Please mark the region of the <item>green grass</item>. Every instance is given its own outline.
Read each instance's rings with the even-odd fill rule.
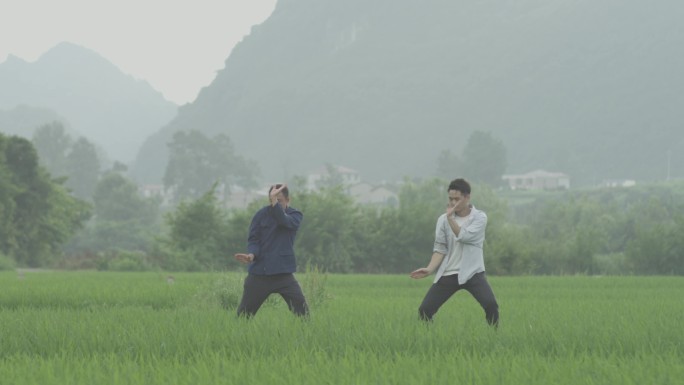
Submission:
[[[327,277],[326,301],[313,307],[310,320],[296,319],[279,300],[269,301],[252,320],[237,319],[231,306],[240,293],[242,274],[175,274],[175,283],[167,283],[165,275],[149,273],[46,272],[26,274],[23,280],[8,272],[0,273],[0,384],[434,384],[453,383],[484,384],[684,384],[684,277],[489,277],[500,304],[501,325],[497,332],[486,326],[483,312],[467,292],[459,292],[442,308],[430,326],[418,321],[417,308],[430,284],[430,278],[415,282],[406,276],[336,275]],[[302,274],[297,276],[303,284],[308,278]]]

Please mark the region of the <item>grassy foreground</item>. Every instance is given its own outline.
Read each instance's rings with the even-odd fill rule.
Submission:
[[[684,277],[489,277],[500,304],[501,326],[497,332],[486,326],[483,312],[467,292],[459,292],[442,308],[430,326],[417,321],[417,308],[432,279],[416,281],[404,276],[328,275],[324,291],[310,287],[305,273],[298,275],[307,296],[328,299],[313,305],[310,320],[296,320],[278,300],[269,301],[252,320],[237,319],[230,308],[241,294],[242,274],[175,274],[171,284],[165,275],[154,273],[47,272],[27,273],[0,272],[0,384],[449,384],[684,384]]]

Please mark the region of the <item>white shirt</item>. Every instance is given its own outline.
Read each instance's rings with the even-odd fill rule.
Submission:
[[[458,236],[455,235],[449,224],[445,213],[438,218],[436,226],[436,232],[433,252],[437,252],[445,255],[435,275],[434,282],[436,283],[444,274],[452,259],[456,257],[458,246],[462,247],[461,260],[459,266],[458,280],[459,284],[465,284],[474,274],[485,271],[483,253],[483,248],[487,218],[486,214],[482,211],[472,207],[471,212],[467,219],[461,228]]]
[[[449,257],[443,276],[454,275],[459,273],[462,259],[463,249],[463,244],[460,242],[455,242],[454,245],[453,250],[449,249]],[[465,223],[470,219],[470,215],[463,217],[456,215],[454,216],[455,220],[459,227],[463,227]],[[452,230],[449,236],[456,237]]]

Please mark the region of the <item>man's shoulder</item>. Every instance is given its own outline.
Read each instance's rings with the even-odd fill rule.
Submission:
[[[255,217],[263,215],[267,212],[270,207],[270,205],[267,205],[260,208],[260,209],[256,211],[255,215],[254,215]]]
[[[290,206],[289,205],[285,211],[286,213],[292,215],[290,214],[295,214],[295,213],[303,216],[303,213],[299,210],[296,208]]]
[[[482,210],[478,209],[473,206],[472,208],[471,215],[475,218],[479,217],[482,218],[487,218],[487,214],[483,211]]]

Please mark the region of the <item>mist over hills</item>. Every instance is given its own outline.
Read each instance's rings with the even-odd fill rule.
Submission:
[[[80,134],[73,131],[64,117],[49,109],[45,108],[34,107],[23,105],[19,105],[14,108],[7,110],[0,109],[0,132],[10,135],[16,135],[31,139],[36,129],[41,126],[54,121],[58,121],[62,122],[66,132],[74,136],[81,136]]]
[[[438,152],[447,148],[458,154],[473,130],[488,131],[502,140],[508,149],[509,173],[521,173],[539,168],[568,173],[574,186],[599,183],[603,179],[663,180],[666,176],[669,159],[671,177],[684,177],[684,50],[684,3],[668,0],[646,3],[637,0],[573,1],[563,0],[457,1],[429,0],[418,2],[406,0],[365,2],[357,0],[280,0],[270,18],[251,32],[231,53],[213,83],[201,91],[196,101],[179,109],[179,116],[146,141],[132,170],[142,180],[160,180],[166,163],[166,143],[177,130],[198,129],[210,136],[221,132],[230,136],[241,155],[259,161],[265,179],[278,180],[305,174],[327,162],[358,169],[364,179],[377,180],[434,174]]]
[[[5,126],[0,128],[15,134],[31,138],[35,126],[24,127],[10,119],[8,111],[13,111],[24,108],[24,117],[29,107],[39,111],[49,109],[60,117],[60,121],[105,150],[110,157],[121,162],[131,162],[145,138],[157,131],[174,117],[178,107],[165,99],[145,81],[137,80],[123,73],[114,65],[98,54],[86,48],[69,43],[61,43],[48,51],[34,62],[30,63],[11,55],[0,66],[0,109],[6,110]],[[34,119],[38,125],[48,123],[37,113]]]

